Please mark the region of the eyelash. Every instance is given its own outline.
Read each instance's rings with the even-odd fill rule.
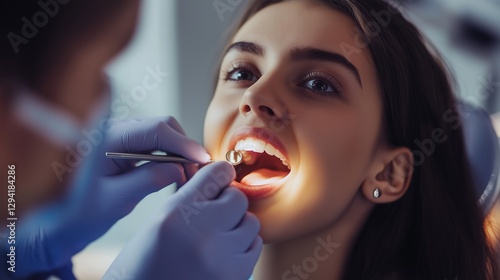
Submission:
[[[337,96],[341,94],[341,90],[342,86],[338,80],[325,73],[319,72],[311,72],[306,75],[298,85],[304,88],[310,92],[317,95],[324,96]],[[238,62],[231,65],[228,71],[223,71],[223,81],[231,81],[239,83],[244,82],[252,82],[247,80],[239,80],[231,79],[231,76],[237,71],[247,71],[257,78],[257,81],[260,77],[254,74],[255,71],[253,67],[250,66],[243,63]],[[303,85],[307,82],[314,80],[314,79],[319,80],[326,83],[330,87],[332,88],[332,92],[328,92],[318,91],[308,88]]]
[[[324,96],[337,96],[341,94],[341,90],[342,86],[338,80],[325,73],[321,72],[312,72],[306,75],[306,77],[298,84],[301,85],[312,80],[319,80],[327,83],[328,86],[332,88],[333,92],[327,92],[317,91],[307,88],[306,89],[316,94],[318,94]]]
[[[224,73],[223,80],[228,81],[242,82],[240,81],[230,79],[231,75],[237,70],[243,70],[251,72],[251,73],[255,76],[253,67],[251,67],[243,63],[238,62],[231,65],[228,71],[224,71]]]

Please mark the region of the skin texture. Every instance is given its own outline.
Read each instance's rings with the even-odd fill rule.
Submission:
[[[290,0],[263,9],[243,25],[231,42],[250,42],[263,47],[262,55],[233,49],[225,55],[221,65],[221,73],[214,96],[207,113],[205,124],[205,145],[214,159],[223,159],[234,131],[244,126],[268,128],[282,142],[288,152],[291,171],[279,190],[269,197],[250,202],[249,211],[255,214],[261,222],[261,236],[266,244],[254,274],[255,279],[281,279],[286,271],[310,256],[318,245],[317,237],[338,243],[336,250],[325,261],[321,261],[309,279],[337,279],[354,239],[375,204],[395,201],[405,193],[411,178],[411,169],[406,168],[412,159],[410,150],[403,147],[387,147],[382,134],[382,107],[377,79],[369,51],[365,49],[347,59],[358,69],[361,84],[350,70],[340,64],[321,60],[293,60],[289,50],[312,48],[342,54],[341,42],[353,45],[356,32],[354,23],[341,13],[316,2]],[[375,188],[382,190],[382,197],[375,199],[372,195]],[[320,93],[325,89],[330,92],[336,86],[340,92]],[[228,76],[234,78],[239,76],[240,80],[225,80]]]
[[[53,47],[59,52],[50,54],[50,62],[33,90],[39,92],[41,97],[54,106],[74,117],[84,127],[90,119],[95,108],[105,97],[107,84],[103,77],[103,69],[127,44],[133,35],[137,19],[140,1],[136,0],[123,1],[123,5],[115,8],[112,14],[108,15],[104,25],[85,36],[74,35],[77,38],[67,38]],[[2,166],[9,164],[16,164],[16,199],[18,212],[28,210],[57,196],[64,190],[64,182],[72,177],[66,173],[63,182],[59,182],[51,165],[55,161],[65,164],[66,150],[47,141],[29,128],[20,123],[13,117],[11,107],[6,103],[2,101],[0,105],[8,107],[0,112],[1,125],[4,137],[0,139],[1,148],[0,153],[7,156],[2,158]]]

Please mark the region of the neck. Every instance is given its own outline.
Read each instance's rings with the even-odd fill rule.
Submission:
[[[254,271],[253,280],[268,280],[272,279],[293,280],[300,280],[304,279],[313,280],[339,280],[342,276],[343,268],[346,264],[353,244],[361,228],[372,209],[372,205],[362,197],[357,196],[342,216],[332,224],[320,230],[314,232],[281,242],[264,245],[262,252]]]

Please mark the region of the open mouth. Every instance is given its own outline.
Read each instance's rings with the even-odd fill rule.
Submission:
[[[238,141],[235,146],[235,150],[242,152],[243,156],[243,161],[236,169],[237,174],[236,181],[247,186],[262,186],[272,184],[286,177],[291,171],[290,165],[288,160],[280,150],[272,144],[256,138],[248,137]]]

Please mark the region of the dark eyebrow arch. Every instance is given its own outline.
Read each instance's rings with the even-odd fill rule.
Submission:
[[[346,58],[342,55],[338,53],[326,51],[314,48],[295,48],[290,51],[292,60],[296,61],[305,60],[311,60],[326,61],[336,63],[341,65],[348,69],[355,77],[361,87],[362,87],[362,83],[360,75],[358,69]],[[227,49],[226,53],[236,50],[237,51],[244,52],[259,56],[264,56],[265,50],[262,46],[256,43],[242,41],[231,44]]]
[[[291,54],[292,60],[298,61],[299,60],[316,60],[327,61],[339,64],[343,66],[349,70],[356,78],[360,86],[362,86],[361,78],[358,69],[346,58],[342,55],[338,53],[325,51],[323,50],[312,48],[295,48],[291,50]]]
[[[234,43],[227,48],[226,53],[226,54],[231,51],[236,50],[241,52],[245,52],[253,54],[259,56],[263,56],[265,52],[264,53],[264,48],[260,45],[255,43],[249,42],[245,42],[241,41],[243,42],[238,42]]]

